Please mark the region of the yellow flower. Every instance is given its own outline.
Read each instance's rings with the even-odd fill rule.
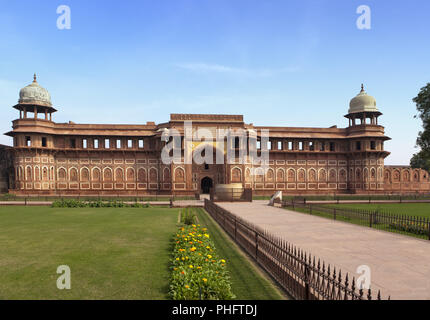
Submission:
[[[209,234],[205,234],[203,235],[207,238],[209,238]]]
[[[211,255],[207,255],[207,256],[210,260],[212,257]]]
[[[179,261],[181,259],[177,258],[176,257],[176,261]]]
[[[193,265],[189,265],[189,268],[192,269],[193,267]]]
[[[193,247],[189,250],[192,252],[196,251],[196,247]]]
[[[189,289],[190,288],[189,285],[185,285],[185,288]]]
[[[205,278],[201,279],[205,282],[207,282],[207,279]]]
[[[227,262],[223,259],[219,261],[223,262],[221,263],[223,263]]]

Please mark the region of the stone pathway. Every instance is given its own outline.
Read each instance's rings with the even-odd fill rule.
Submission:
[[[275,207],[267,207],[267,201],[255,201],[251,203],[216,203],[234,214],[271,232],[285,239],[296,246],[341,269],[343,274],[355,275],[356,279],[361,275],[356,273],[357,267],[364,265],[369,266],[371,271],[371,287],[374,294],[380,289],[384,299],[390,295],[392,299],[430,299],[430,241],[417,239],[410,237],[332,220],[300,213]]]

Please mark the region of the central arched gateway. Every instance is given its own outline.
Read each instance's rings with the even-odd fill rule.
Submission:
[[[210,190],[213,186],[213,180],[211,178],[207,177],[206,177],[201,180],[201,190],[203,194],[209,194],[210,192]]]

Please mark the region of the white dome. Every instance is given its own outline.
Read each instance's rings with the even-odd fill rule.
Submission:
[[[376,102],[375,98],[367,94],[364,90],[363,84],[360,93],[350,101],[350,105],[348,113],[369,112],[378,112],[378,110],[376,106]]]
[[[39,85],[36,80],[36,75],[34,75],[34,82],[20,90],[19,99],[19,104],[23,104],[36,105],[52,107],[51,98],[49,92],[44,88]]]

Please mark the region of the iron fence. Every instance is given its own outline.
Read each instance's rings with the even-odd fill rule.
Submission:
[[[307,204],[303,202],[295,202],[283,201],[281,206],[301,212],[347,222],[381,230],[398,233],[430,240],[430,217],[410,216],[402,214],[396,214],[381,210],[367,210],[352,208],[342,208],[317,204]]]
[[[369,300],[373,299],[371,289],[364,290],[355,282],[355,278],[350,279],[349,274],[343,275],[341,270],[326,263],[307,253],[284,240],[240,218],[209,200],[205,198],[205,209],[234,240],[265,270],[295,299],[304,300]],[[379,290],[375,299],[381,300],[381,295]]]

